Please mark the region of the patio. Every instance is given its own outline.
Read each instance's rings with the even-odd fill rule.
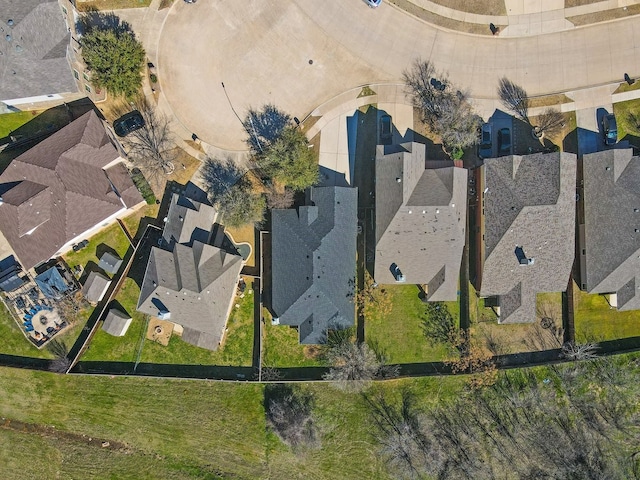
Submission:
[[[35,344],[40,347],[66,327],[67,323],[61,318],[57,309],[47,305],[36,304],[28,310],[24,310],[25,313],[22,318],[23,322],[23,327],[28,338]]]

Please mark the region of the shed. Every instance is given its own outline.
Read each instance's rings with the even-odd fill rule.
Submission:
[[[114,336],[124,336],[126,333],[133,319],[126,313],[124,313],[117,309],[111,308],[108,312],[103,324],[102,329],[107,333]]]
[[[82,292],[86,299],[91,303],[98,303],[104,296],[111,283],[110,279],[98,272],[91,272],[87,278],[82,289]]]
[[[122,263],[122,259],[115,255],[109,252],[105,252],[100,259],[98,266],[108,273],[113,274],[117,273]]]

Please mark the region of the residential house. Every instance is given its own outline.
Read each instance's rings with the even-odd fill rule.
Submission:
[[[199,347],[215,351],[220,345],[236,292],[243,261],[236,251],[224,249],[209,243],[216,213],[212,206],[173,194],[161,242],[162,248],[152,247],[141,289],[137,310],[151,316],[170,321],[178,326],[174,331],[182,331],[182,340]]]
[[[582,199],[583,213],[580,217],[579,234],[580,262],[580,287],[590,293],[609,294],[609,304],[619,310],[633,310],[640,309],[640,157],[634,156],[632,149],[611,149],[583,156],[583,180]]]
[[[476,287],[481,297],[490,297],[499,312],[499,323],[516,323],[533,322],[536,318],[536,294],[543,292],[558,292],[566,290],[575,255],[575,216],[576,156],[569,153],[556,152],[547,154],[517,155],[486,160],[480,171],[477,243]]]
[[[55,0],[0,0],[0,79],[0,113],[13,110],[27,108],[36,103],[40,106],[51,104],[59,104],[66,100],[78,98],[78,91],[66,56],[70,38],[70,34],[61,13],[59,3]]]
[[[90,111],[14,159],[0,176],[0,230],[23,266],[27,270],[70,249],[73,244],[100,228],[107,225],[143,200],[130,178],[128,171],[99,118],[94,112]]]
[[[376,158],[375,223],[375,239],[376,243],[374,275],[375,281],[380,284],[406,283],[424,285],[426,299],[433,301],[457,300],[458,279],[465,240],[466,220],[467,170],[455,166],[449,161],[427,161],[425,155],[426,145],[413,142],[394,146],[393,151],[387,154],[385,146],[378,145]]]
[[[272,210],[272,293],[271,306],[274,324],[287,325],[297,328],[301,344],[320,344],[326,341],[328,330],[348,328],[354,324],[355,310],[354,302],[356,258],[357,218],[357,189],[345,187],[312,187],[307,190],[305,205],[295,209]]]

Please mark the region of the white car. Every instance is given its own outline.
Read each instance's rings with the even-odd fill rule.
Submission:
[[[377,7],[381,4],[382,0],[364,0],[367,5],[372,8],[376,8]]]

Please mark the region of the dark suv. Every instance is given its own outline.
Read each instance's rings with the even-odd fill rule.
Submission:
[[[604,141],[606,145],[614,145],[617,141],[617,126],[616,119],[614,114],[608,114],[603,117],[602,122]]]
[[[118,119],[113,123],[114,131],[118,136],[123,137],[130,133],[143,127],[144,127],[145,123],[144,119],[139,111],[135,110],[124,115]]]

